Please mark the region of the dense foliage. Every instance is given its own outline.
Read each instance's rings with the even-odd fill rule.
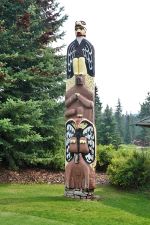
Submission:
[[[106,108],[103,109],[103,105],[100,100],[100,99],[99,95],[97,98],[97,95],[98,91],[96,91],[96,100],[95,98],[96,106],[95,110],[96,116],[97,140],[97,144],[107,145],[111,144],[115,146],[117,150],[121,144],[130,144],[135,143],[135,144],[144,146],[146,145],[150,145],[150,129],[146,128],[142,128],[135,125],[137,121],[148,116],[149,98],[149,94],[145,101],[141,106],[141,112],[138,114],[127,114],[129,113],[123,114],[122,111],[122,106],[119,98],[118,100],[115,111],[114,112],[110,106],[106,104]]]
[[[144,118],[150,117],[150,93],[148,93],[144,102],[143,103],[142,105],[141,103],[141,109],[139,115],[139,120],[142,119],[146,119]],[[139,138],[140,141],[141,139],[142,144],[145,145],[150,145],[150,129],[148,128],[144,128],[144,126],[141,130],[141,131],[138,138]]]
[[[48,166],[53,155],[62,149],[63,141],[63,131],[64,127],[63,116],[63,104],[60,100],[64,92],[64,86],[63,77],[65,62],[64,57],[59,52],[63,46],[53,48],[53,42],[58,40],[63,37],[64,33],[59,30],[68,16],[62,15],[63,9],[57,2],[52,0],[48,1],[36,0],[2,0],[0,3],[0,55],[0,155],[2,159],[9,167],[14,168],[18,166],[37,164]]]
[[[107,169],[110,164],[113,157],[114,152],[116,152],[116,151],[115,147],[111,144],[109,145],[98,145],[97,148],[97,159],[96,170],[98,171],[102,171],[106,172]]]
[[[95,86],[95,122],[97,130],[97,144],[100,144],[101,142],[101,129],[102,113],[102,103],[101,103],[99,95],[97,86]]]
[[[145,186],[150,185],[150,154],[148,151],[134,150],[133,151],[129,150],[119,150],[121,151],[115,153],[108,168],[107,172],[109,176],[111,183],[118,186],[125,188],[137,188]]]

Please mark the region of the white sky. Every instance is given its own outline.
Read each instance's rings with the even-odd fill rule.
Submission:
[[[114,109],[115,109],[119,98],[121,102],[123,113],[138,113],[140,110],[140,105],[144,102],[148,92],[150,91],[149,84],[150,86],[150,0],[72,0],[58,0],[65,9],[65,12],[69,17],[63,28],[67,32],[63,41],[67,46],[75,39],[74,26],[75,21],[80,20],[86,21],[87,25],[87,39],[93,44],[95,49],[96,71],[95,77],[97,86],[98,86],[100,99],[103,105],[104,110],[107,104]]]

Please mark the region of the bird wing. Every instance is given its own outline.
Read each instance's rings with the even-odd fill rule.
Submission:
[[[66,161],[68,162],[72,160],[73,158],[73,152],[72,154],[69,150],[70,148],[70,144],[71,136],[72,138],[75,134],[75,122],[72,118],[71,120],[68,120],[66,124],[66,145],[65,143],[66,147]]]
[[[88,120],[84,120],[86,119],[82,120],[81,124],[84,123],[85,128],[83,130],[83,136],[87,138],[88,145],[89,151],[90,152],[86,154],[82,157],[84,158],[86,162],[90,164],[94,162],[96,153],[95,151],[96,147],[95,149],[96,141],[96,137],[94,124],[92,123]]]

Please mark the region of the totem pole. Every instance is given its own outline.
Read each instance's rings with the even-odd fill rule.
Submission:
[[[96,133],[94,123],[94,111],[95,89],[94,77],[95,75],[95,68],[94,49],[92,45],[86,38],[86,23],[83,21],[75,21],[75,29],[76,39],[68,46],[67,53],[67,75],[66,88],[65,103],[66,109],[65,113],[66,123],[66,148],[65,171],[65,195],[69,197],[86,198],[92,198],[95,187],[95,175],[96,153]]]

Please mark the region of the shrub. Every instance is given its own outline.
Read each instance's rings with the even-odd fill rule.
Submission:
[[[114,156],[111,161],[111,163],[108,167],[107,174],[109,175],[110,181],[112,184],[125,188],[138,188],[150,184],[150,153],[141,151],[132,150],[128,151],[123,151],[117,152]]]
[[[48,151],[43,154],[43,151],[39,152],[37,152],[30,154],[23,154],[23,153],[18,155],[18,157],[19,165],[18,163],[19,168],[33,167],[34,168],[42,168],[47,169],[53,171],[63,171],[65,166],[65,160],[64,149],[60,147],[60,149],[53,152]]]
[[[97,148],[97,162],[96,169],[100,171],[106,171],[108,166],[110,163],[114,152],[116,151],[114,146],[112,145],[98,145]]]

